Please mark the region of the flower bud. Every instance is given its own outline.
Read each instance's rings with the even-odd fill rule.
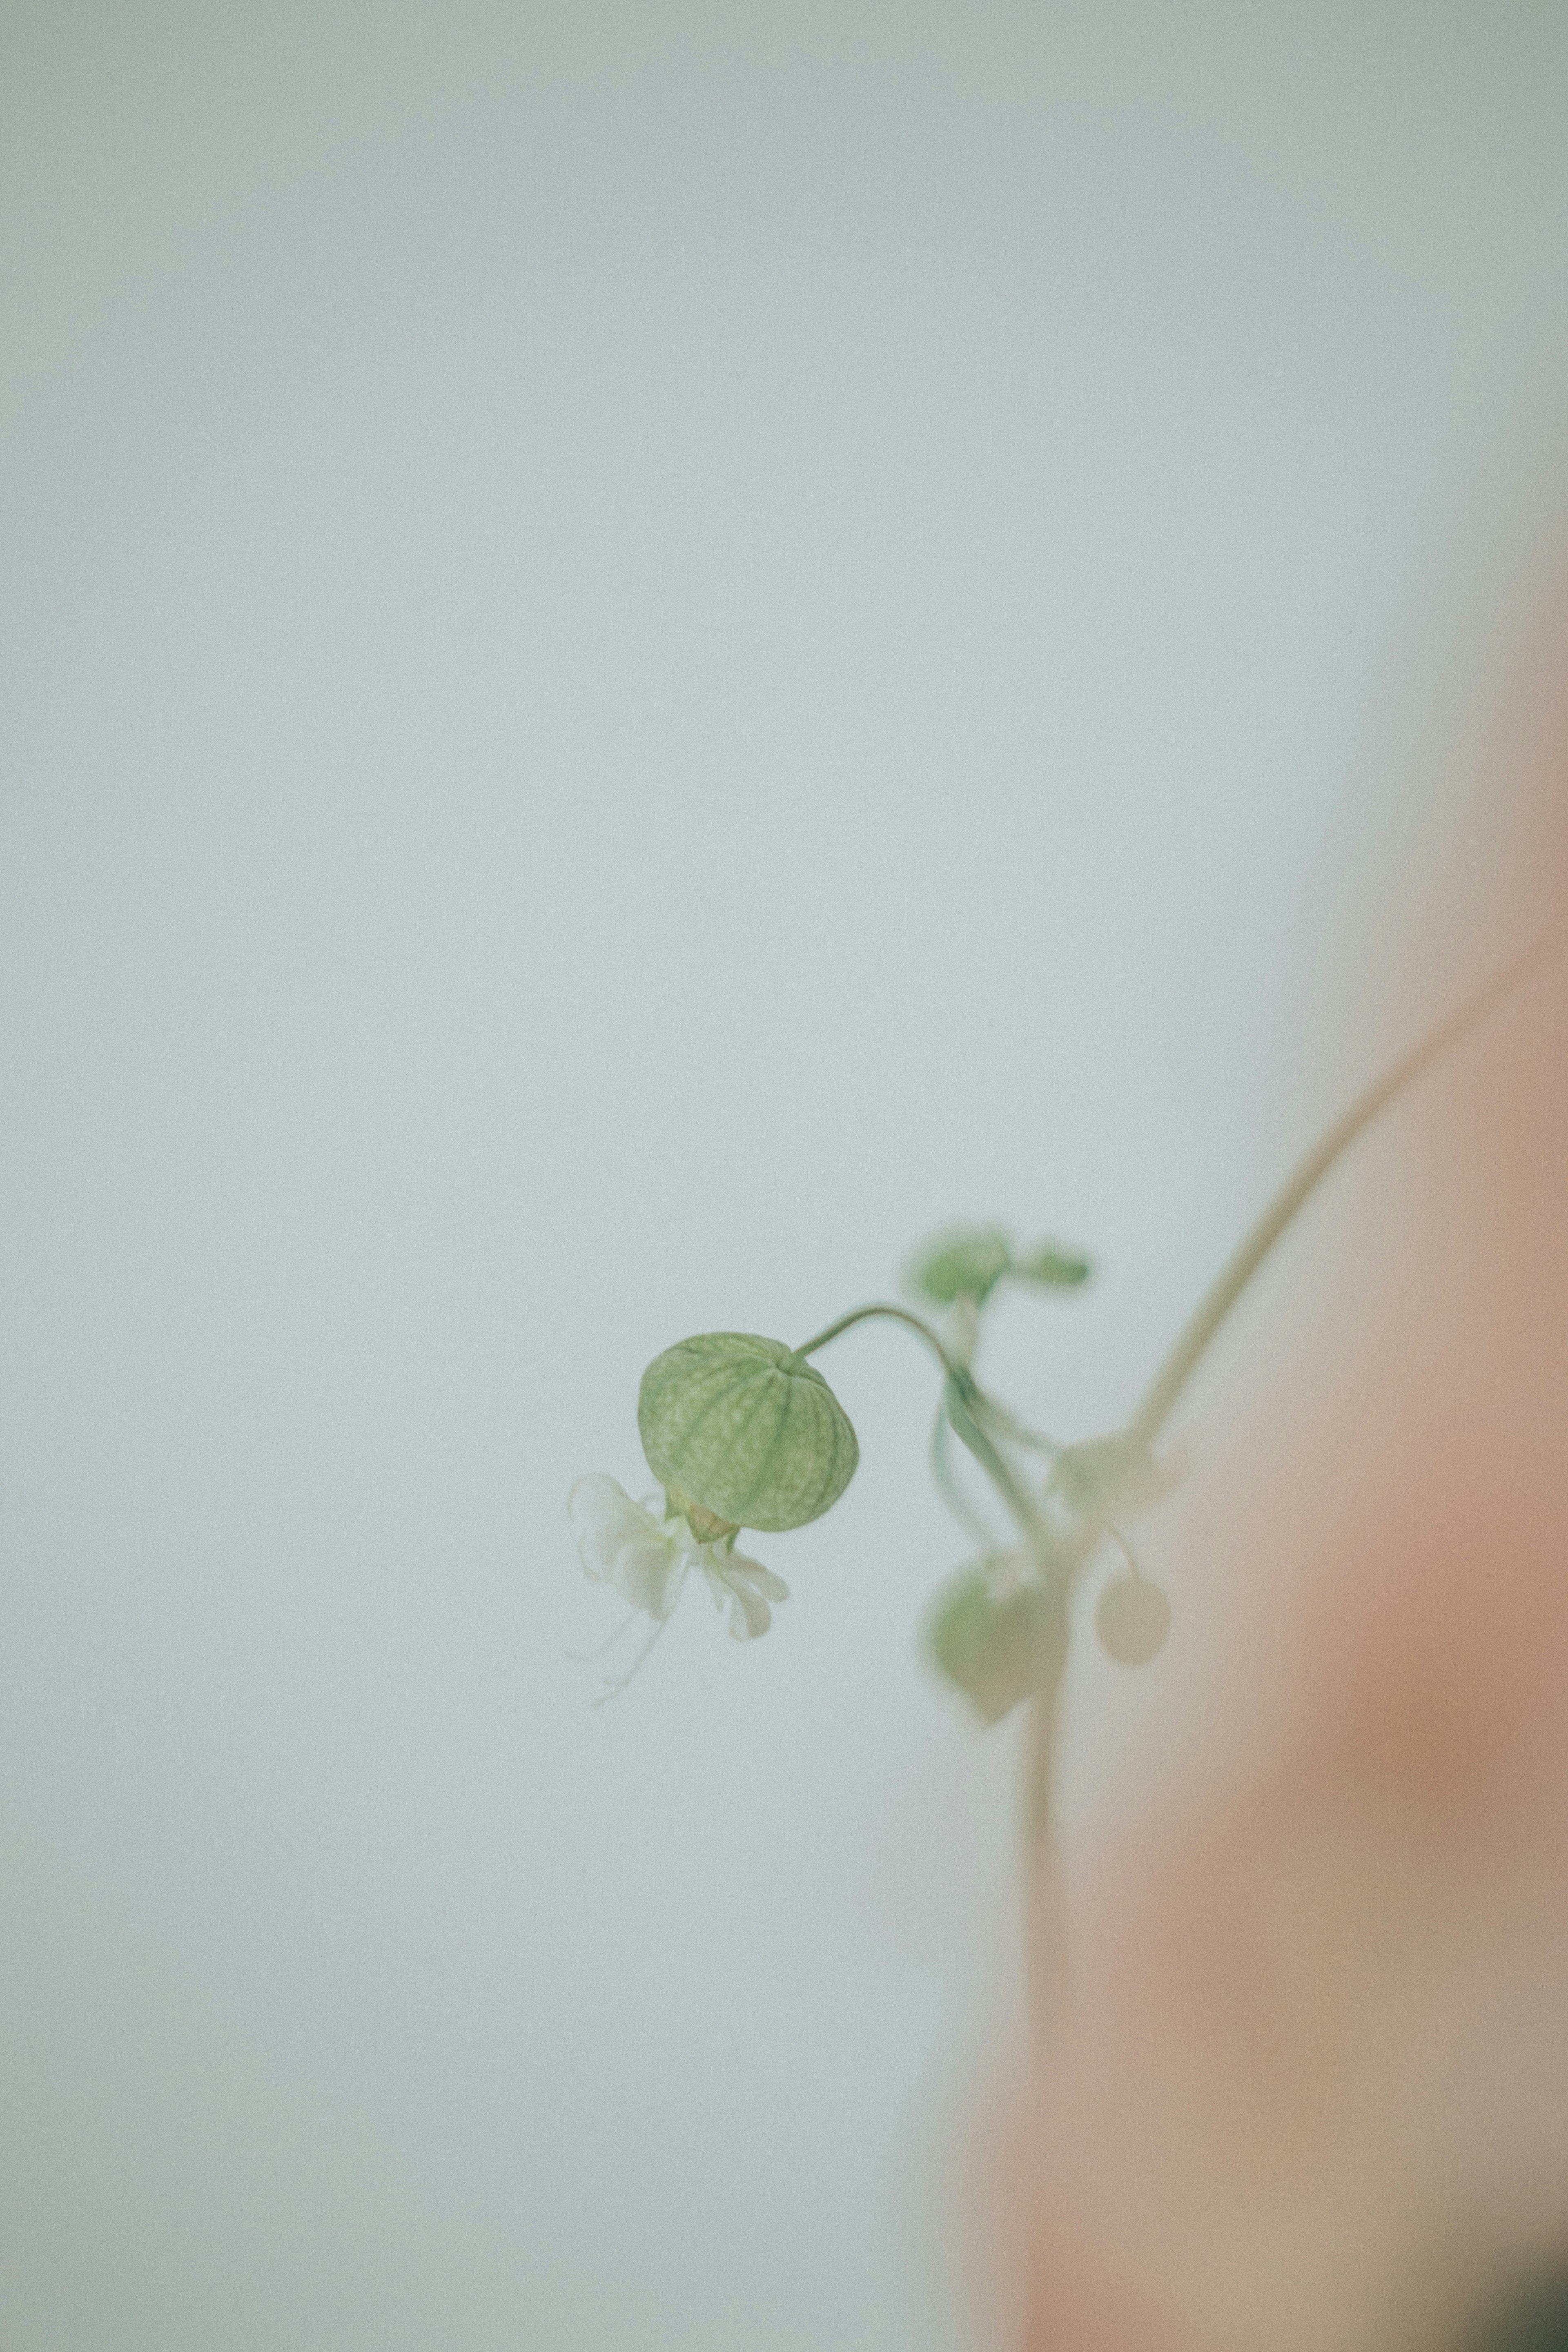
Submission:
[[[939,1670],[966,1696],[984,1722],[994,1725],[1025,1699],[1055,1683],[1065,1657],[1068,1632],[1067,1612],[1058,1596],[1049,1593],[1037,1581],[1007,1573],[1011,1561],[1005,1556],[963,1571],[943,1588],[927,1627],[927,1647]]]
[[[1073,1287],[1087,1282],[1092,1270],[1090,1262],[1078,1254],[1067,1252],[1048,1244],[1043,1244],[1015,1263],[1011,1270],[1016,1276],[1042,1286],[1055,1287]]]
[[[938,1304],[951,1305],[964,1297],[982,1304],[1012,1264],[1011,1246],[1006,1234],[997,1227],[960,1227],[934,1237],[913,1259],[909,1274],[914,1288]]]
[[[1130,1667],[1149,1664],[1163,1647],[1172,1622],[1171,1604],[1162,1589],[1141,1575],[1127,1573],[1113,1578],[1101,1591],[1095,1612],[1095,1628],[1102,1647],[1114,1662]]]
[[[780,1342],[754,1335],[713,1332],[685,1339],[657,1357],[643,1374],[638,1401],[638,1427],[647,1461],[668,1493],[688,1498],[719,1520],[763,1531],[782,1531],[805,1525],[825,1513],[845,1490],[858,1463],[858,1446],[852,1426],[827,1383],[809,1363]]]

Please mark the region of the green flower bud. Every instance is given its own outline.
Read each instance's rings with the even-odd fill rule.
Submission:
[[[1173,1612],[1163,1591],[1142,1575],[1120,1574],[1102,1590],[1095,1612],[1096,1632],[1107,1654],[1118,1664],[1133,1667],[1150,1663],[1163,1649],[1170,1629]]]
[[[942,1589],[927,1627],[927,1645],[937,1668],[967,1696],[984,1722],[994,1725],[1024,1700],[1054,1684],[1065,1661],[1068,1623],[1062,1601],[1037,1582],[1008,1572],[1011,1562],[1005,1557],[963,1571]]]
[[[1072,1288],[1087,1281],[1093,1270],[1090,1262],[1079,1255],[1064,1252],[1050,1244],[1042,1244],[1012,1265],[1011,1270],[1016,1276],[1046,1286]]]
[[[910,1268],[910,1278],[915,1289],[938,1304],[951,1305],[964,1297],[982,1304],[1012,1265],[1011,1244],[1005,1233],[998,1227],[960,1227],[936,1236],[917,1254]]]
[[[713,1332],[685,1339],[657,1357],[643,1374],[638,1401],[638,1430],[647,1463],[668,1494],[690,1500],[716,1519],[763,1531],[781,1531],[805,1525],[825,1513],[845,1490],[858,1463],[858,1446],[852,1426],[827,1383],[809,1363],[780,1342],[754,1335]]]

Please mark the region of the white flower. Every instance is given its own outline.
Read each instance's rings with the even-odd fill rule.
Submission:
[[[578,1532],[578,1549],[586,1574],[595,1580],[611,1583],[632,1606],[661,1626],[675,1607],[689,1568],[701,1570],[720,1607],[729,1601],[731,1636],[741,1641],[763,1633],[771,1624],[771,1605],[788,1598],[788,1586],[761,1563],[732,1552],[732,1537],[700,1543],[684,1516],[669,1513],[664,1496],[650,1497],[646,1505],[638,1505],[606,1474],[591,1474],[573,1486],[567,1507]]]
[[[578,1549],[585,1573],[594,1580],[610,1582],[634,1608],[658,1622],[668,1617],[679,1595],[694,1547],[686,1520],[667,1521],[634,1502],[616,1480],[602,1473],[582,1477],[570,1491],[567,1509],[578,1531]]]
[[[771,1604],[788,1599],[788,1586],[761,1563],[742,1556],[720,1552],[717,1547],[706,1547],[700,1562],[709,1581],[717,1606],[722,1608],[727,1598],[730,1604],[730,1633],[733,1639],[743,1640],[765,1633],[772,1622]]]

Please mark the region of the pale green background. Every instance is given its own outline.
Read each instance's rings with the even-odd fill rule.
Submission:
[[[909,1240],[952,1211],[1003,1216],[1103,1254],[1096,1293],[1005,1314],[998,1365],[1070,1434],[1104,1425],[1288,1155],[1366,1068],[1373,1042],[1331,1017],[1376,970],[1397,876],[1433,850],[1461,619],[1560,414],[1568,268],[1568,14],[1559,5],[730,9],[121,5],[3,11],[5,272],[0,898],[0,1661],[5,1901],[0,1937],[0,2341],[5,2352],[996,2351],[1000,2327],[968,2301],[955,2187],[973,2098],[1014,2027],[1008,1738],[973,1737],[915,1659],[917,1609],[963,1549],[922,1484],[928,1367],[892,1332],[857,1332],[831,1361],[865,1464],[829,1520],[754,1548],[796,1588],[766,1643],[738,1651],[695,1591],[641,1683],[603,1716],[563,1654],[614,1621],[575,1567],[563,1498],[584,1468],[639,1481],[633,1404],[643,1361],[689,1329],[739,1325],[792,1339],[888,1283]]]

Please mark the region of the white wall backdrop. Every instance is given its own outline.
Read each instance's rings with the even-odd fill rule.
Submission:
[[[1476,522],[1552,403],[1568,305],[1567,22],[1555,6],[772,12],[133,5],[9,12],[0,834],[0,2337],[5,2352],[995,2351],[1006,2325],[969,2281],[973,2119],[1016,2027],[1009,1735],[974,1734],[920,1664],[918,1612],[964,1549],[924,1484],[927,1365],[890,1331],[847,1338],[829,1374],[861,1432],[863,1470],[831,1517],[755,1548],[795,1588],[767,1641],[742,1651],[693,1595],[641,1679],[605,1712],[565,1655],[615,1622],[575,1563],[563,1496],[589,1467],[641,1484],[634,1409],[644,1361],[689,1330],[747,1328],[794,1339],[889,1284],[910,1241],[954,1213],[1084,1242],[1105,1269],[1084,1297],[1005,1310],[998,1377],[1073,1435],[1113,1417],[1284,1160],[1369,1066],[1339,1013],[1375,965],[1393,877],[1435,832],[1441,759],[1416,690]]]

